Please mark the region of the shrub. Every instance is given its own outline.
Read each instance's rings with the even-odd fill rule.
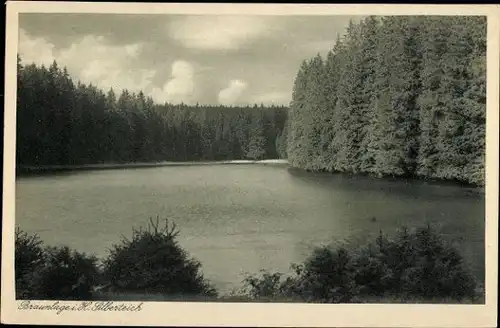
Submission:
[[[16,227],[15,236],[15,279],[16,299],[22,299],[30,296],[29,285],[31,280],[30,276],[44,263],[44,255],[43,243],[37,234],[30,235]]]
[[[283,293],[281,281],[282,275],[281,273],[272,273],[265,270],[261,270],[259,275],[251,275],[247,277],[243,280],[243,284],[242,293],[248,296],[253,299],[270,299],[268,300],[275,299],[281,297]]]
[[[254,299],[269,297],[291,299],[299,298],[307,302],[338,303],[351,303],[376,297],[396,300],[401,303],[410,300],[429,300],[436,299],[460,301],[467,299],[475,300],[476,295],[476,281],[467,269],[461,256],[455,248],[445,242],[444,238],[429,226],[410,232],[405,228],[401,229],[394,239],[390,239],[382,233],[373,241],[352,251],[342,247],[337,248],[325,247],[316,248],[313,252],[302,264],[293,266],[295,274],[282,281],[280,273],[265,273],[260,276],[249,276],[244,282],[246,295]]]
[[[436,296],[443,297],[449,297],[454,299],[471,298],[475,297],[476,282],[473,276],[470,274],[465,265],[462,257],[455,248],[445,242],[442,237],[438,234],[429,226],[418,229],[412,236],[414,247],[413,249],[415,261],[403,274],[401,285],[404,293],[427,298]]]
[[[350,254],[347,249],[340,247],[336,250],[329,247],[321,247],[315,249],[310,257],[304,263],[300,268],[298,277],[299,281],[295,287],[295,293],[300,293],[306,301],[330,303],[339,303],[350,302],[357,293],[355,284],[353,279],[354,269]]]
[[[15,236],[15,261],[16,299],[64,300],[73,299],[83,299],[87,300],[91,298],[91,288],[99,277],[99,272],[96,258],[72,250],[67,247],[46,247],[35,233],[31,235],[17,228]]]
[[[403,302],[441,299],[448,301],[477,300],[477,283],[470,273],[458,251],[445,241],[443,236],[429,226],[411,232],[407,229],[401,229],[392,240],[381,232],[377,238],[366,245],[352,249],[341,247],[317,247],[303,263],[292,265],[293,273],[289,276],[262,270],[260,274],[246,277],[239,298],[254,300],[297,301],[331,303],[348,303],[382,299]],[[19,299],[56,299],[63,300],[76,299],[83,300],[96,299],[99,295],[92,292],[95,286],[103,283],[118,295],[136,298],[148,295],[157,299],[164,296],[168,299],[197,299],[216,296],[216,291],[202,276],[200,263],[189,257],[177,242],[178,230],[166,220],[162,228],[157,217],[156,222],[151,219],[147,229],[134,230],[131,240],[123,237],[120,243],[113,245],[105,261],[102,274],[95,257],[74,251],[67,247],[44,247],[37,235],[29,235],[16,228],[15,257],[16,296]]]
[[[384,260],[383,255],[376,248],[371,245],[359,248],[358,255],[353,258],[353,266],[355,269],[354,276],[354,280],[357,286],[359,286],[359,293],[367,295],[380,296],[384,295],[387,291],[391,289],[391,285],[394,280],[394,273]]]
[[[56,300],[92,300],[92,289],[99,280],[100,273],[97,264],[97,258],[72,250],[68,247],[63,247],[47,247],[45,250],[45,261],[37,270],[30,275],[31,281],[30,289],[31,293],[30,298],[33,299]]]
[[[188,257],[187,253],[178,244],[176,238],[179,232],[174,224],[170,225],[166,219],[164,227],[160,227],[158,216],[156,222],[150,221],[147,229],[134,229],[131,240],[123,237],[120,243],[113,245],[108,256],[104,262],[104,275],[109,284],[110,289],[116,292],[133,293],[152,293],[166,295],[203,295],[212,296],[216,295],[215,289],[205,280],[200,270],[202,265],[197,261]]]
[[[390,294],[398,294],[402,292],[401,280],[405,271],[415,264],[416,259],[415,248],[412,238],[407,229],[404,228],[398,232],[397,240],[390,240],[381,230],[378,237],[373,241],[364,246],[360,247],[354,256],[354,265],[356,269],[355,276],[355,281],[359,286],[361,295],[380,296]]]
[[[428,299],[434,297],[458,299],[474,297],[476,286],[475,278],[469,272],[465,265],[462,257],[457,250],[445,241],[443,237],[429,225],[411,233],[405,228],[399,231],[395,239],[390,239],[381,234],[374,243],[368,245],[369,252],[359,252],[356,258],[356,281],[361,287],[362,292],[369,295],[378,295],[387,294]]]
[[[242,292],[249,297],[253,299],[274,299],[290,301],[295,301],[299,300],[309,302],[338,303],[352,301],[356,293],[356,288],[353,278],[353,269],[348,251],[344,248],[334,249],[327,247],[317,247],[302,265],[292,264],[294,274],[283,279],[280,279],[285,276],[280,273],[270,273],[262,270],[260,275],[253,275],[248,277],[243,281],[244,285]]]

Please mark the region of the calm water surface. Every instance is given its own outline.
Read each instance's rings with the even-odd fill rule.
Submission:
[[[204,274],[223,292],[239,287],[246,273],[255,273],[262,269],[288,272],[291,263],[302,261],[314,246],[347,240],[364,241],[377,235],[382,228],[388,233],[405,224],[412,227],[434,222],[451,241],[455,242],[480,280],[484,280],[484,195],[472,193],[462,187],[446,184],[427,184],[416,181],[391,181],[341,175],[315,174],[289,169],[284,165],[253,165],[180,166],[142,169],[124,169],[80,172],[19,178],[16,183],[16,217],[18,226],[29,232],[37,232],[47,244],[68,246],[104,257],[109,247],[123,235],[130,236],[133,228],[148,222],[148,218],[158,215],[174,220],[181,231],[180,242],[193,256],[202,262]]]

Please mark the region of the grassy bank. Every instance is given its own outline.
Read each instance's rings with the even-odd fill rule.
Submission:
[[[286,273],[262,271],[246,277],[242,282],[242,287],[226,295],[220,295],[212,283],[204,277],[201,263],[191,257],[177,242],[179,231],[174,223],[152,219],[146,227],[133,231],[131,238],[124,237],[110,249],[107,257],[102,259],[64,247],[48,247],[35,235],[30,235],[18,230],[16,236],[15,272],[16,276],[16,298],[21,299],[67,300],[178,301],[252,302],[358,303],[484,303],[484,289],[470,272],[460,253],[445,241],[444,237],[430,226],[421,227],[413,230],[402,228],[392,237],[381,232],[377,238],[362,245],[317,247],[302,263],[291,265],[291,272]]]

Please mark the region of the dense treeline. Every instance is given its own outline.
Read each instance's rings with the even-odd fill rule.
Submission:
[[[406,176],[455,180],[480,185],[484,184],[485,128],[486,105],[486,18],[477,16],[394,16],[390,17],[367,17],[358,24],[351,22],[344,37],[339,38],[325,59],[319,55],[303,63],[296,76],[288,124],[288,161],[294,166],[310,170],[336,171],[379,175]]]
[[[282,139],[282,131],[286,121],[287,109],[283,107],[248,106],[244,107],[156,104],[141,92],[135,93],[125,90],[119,95],[112,88],[107,93],[90,84],[74,83],[65,68],[60,69],[55,61],[49,68],[33,64],[23,66],[18,56],[17,123],[17,165],[62,165],[162,161],[225,160],[240,159],[259,159],[283,157],[283,145],[280,149],[281,157],[277,148]]]

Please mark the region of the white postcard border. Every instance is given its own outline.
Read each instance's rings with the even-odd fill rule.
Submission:
[[[499,114],[500,10],[498,5],[394,5],[364,4],[310,5],[288,4],[184,4],[108,3],[13,1],[6,4],[7,9],[4,125],[3,208],[1,322],[8,323],[59,325],[138,325],[201,326],[334,327],[492,327],[496,325],[498,248],[498,188]],[[18,13],[111,13],[134,14],[242,14],[283,15],[482,15],[488,16],[487,83],[486,192],[486,232],[485,236],[486,258],[486,304],[482,305],[338,304],[221,303],[145,302],[139,312],[65,311],[57,315],[56,311],[19,310],[20,301],[15,302],[14,275],[15,183],[15,150],[16,61],[18,37]],[[59,302],[64,305],[77,305],[82,302]],[[53,301],[36,302],[51,305]],[[134,304],[139,302],[119,302]]]

